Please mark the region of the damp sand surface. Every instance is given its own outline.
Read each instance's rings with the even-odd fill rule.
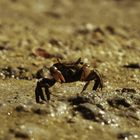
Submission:
[[[17,140],[21,139],[38,140],[94,140],[139,140],[140,138],[140,49],[140,42],[139,38],[140,28],[140,4],[139,0],[81,0],[50,0],[1,0],[0,3],[0,140]],[[56,83],[50,90],[52,94],[49,102],[36,103],[34,91],[36,86],[36,72],[44,66],[49,67],[56,63],[58,58],[62,61],[70,62],[75,61],[80,57],[84,63],[88,63],[92,69],[97,69],[102,76],[104,86],[102,90],[92,91],[94,81],[90,83],[89,87],[81,95],[80,93],[85,83],[80,81],[69,83]]]

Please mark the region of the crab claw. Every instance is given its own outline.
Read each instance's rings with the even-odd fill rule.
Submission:
[[[90,73],[91,72],[89,68],[89,65],[85,64],[84,64],[82,68],[82,72],[83,70],[80,80],[82,81],[86,80],[86,79]]]
[[[65,82],[65,79],[60,71],[54,66],[53,65],[50,69],[51,74],[56,81],[62,83],[60,82]]]

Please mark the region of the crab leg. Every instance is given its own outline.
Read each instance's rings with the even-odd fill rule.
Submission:
[[[45,88],[45,93],[47,97],[47,100],[50,100],[50,96],[51,92],[49,90],[50,87],[54,85],[56,81],[54,80],[56,79],[52,79],[45,78],[41,79],[41,80],[37,82],[37,85],[35,89],[35,94],[36,102],[39,103],[40,101],[40,97],[43,101],[47,101],[46,100],[44,96],[42,88]]]
[[[81,93],[82,94],[85,89],[86,91],[87,86],[89,85],[90,81],[87,81],[82,90]]]
[[[46,101],[45,97],[44,97],[42,88],[39,84],[39,82],[38,82],[36,87],[35,90],[35,94],[36,102],[39,103],[40,102],[40,98],[45,101]]]
[[[102,89],[103,87],[103,82],[101,76],[97,70],[95,70],[91,71],[91,72],[87,78],[88,79],[96,81],[95,82],[94,87],[93,85],[93,90],[97,90],[98,87]]]
[[[48,87],[45,87],[45,93],[47,97],[48,102],[50,99],[51,92],[49,91]]]

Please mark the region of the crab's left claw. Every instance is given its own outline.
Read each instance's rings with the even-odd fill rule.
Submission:
[[[60,71],[54,66],[53,65],[50,69],[50,71],[53,77],[56,81],[62,83],[60,82],[65,82],[65,79]]]

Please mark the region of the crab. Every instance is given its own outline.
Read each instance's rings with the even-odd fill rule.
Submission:
[[[50,73],[52,77],[53,78],[47,78],[44,76],[43,69],[41,69],[37,72],[38,78],[40,78],[37,83],[35,90],[35,94],[36,102],[39,103],[41,102],[40,99],[43,101],[49,101],[50,99],[51,91],[50,93],[49,88],[53,86],[56,82],[63,83],[67,83],[79,81],[84,81],[85,83],[85,84],[81,92],[81,95],[85,89],[86,91],[87,86],[89,85],[90,81],[94,80],[95,81],[92,89],[96,91],[98,87],[99,88],[102,89],[103,87],[103,82],[100,74],[97,70],[93,69],[91,70],[88,64],[82,62],[80,57],[79,59],[73,62],[64,62],[62,63],[59,59],[58,62],[52,65],[49,69]],[[44,91],[46,95],[47,99],[44,97],[43,88],[45,89]]]

